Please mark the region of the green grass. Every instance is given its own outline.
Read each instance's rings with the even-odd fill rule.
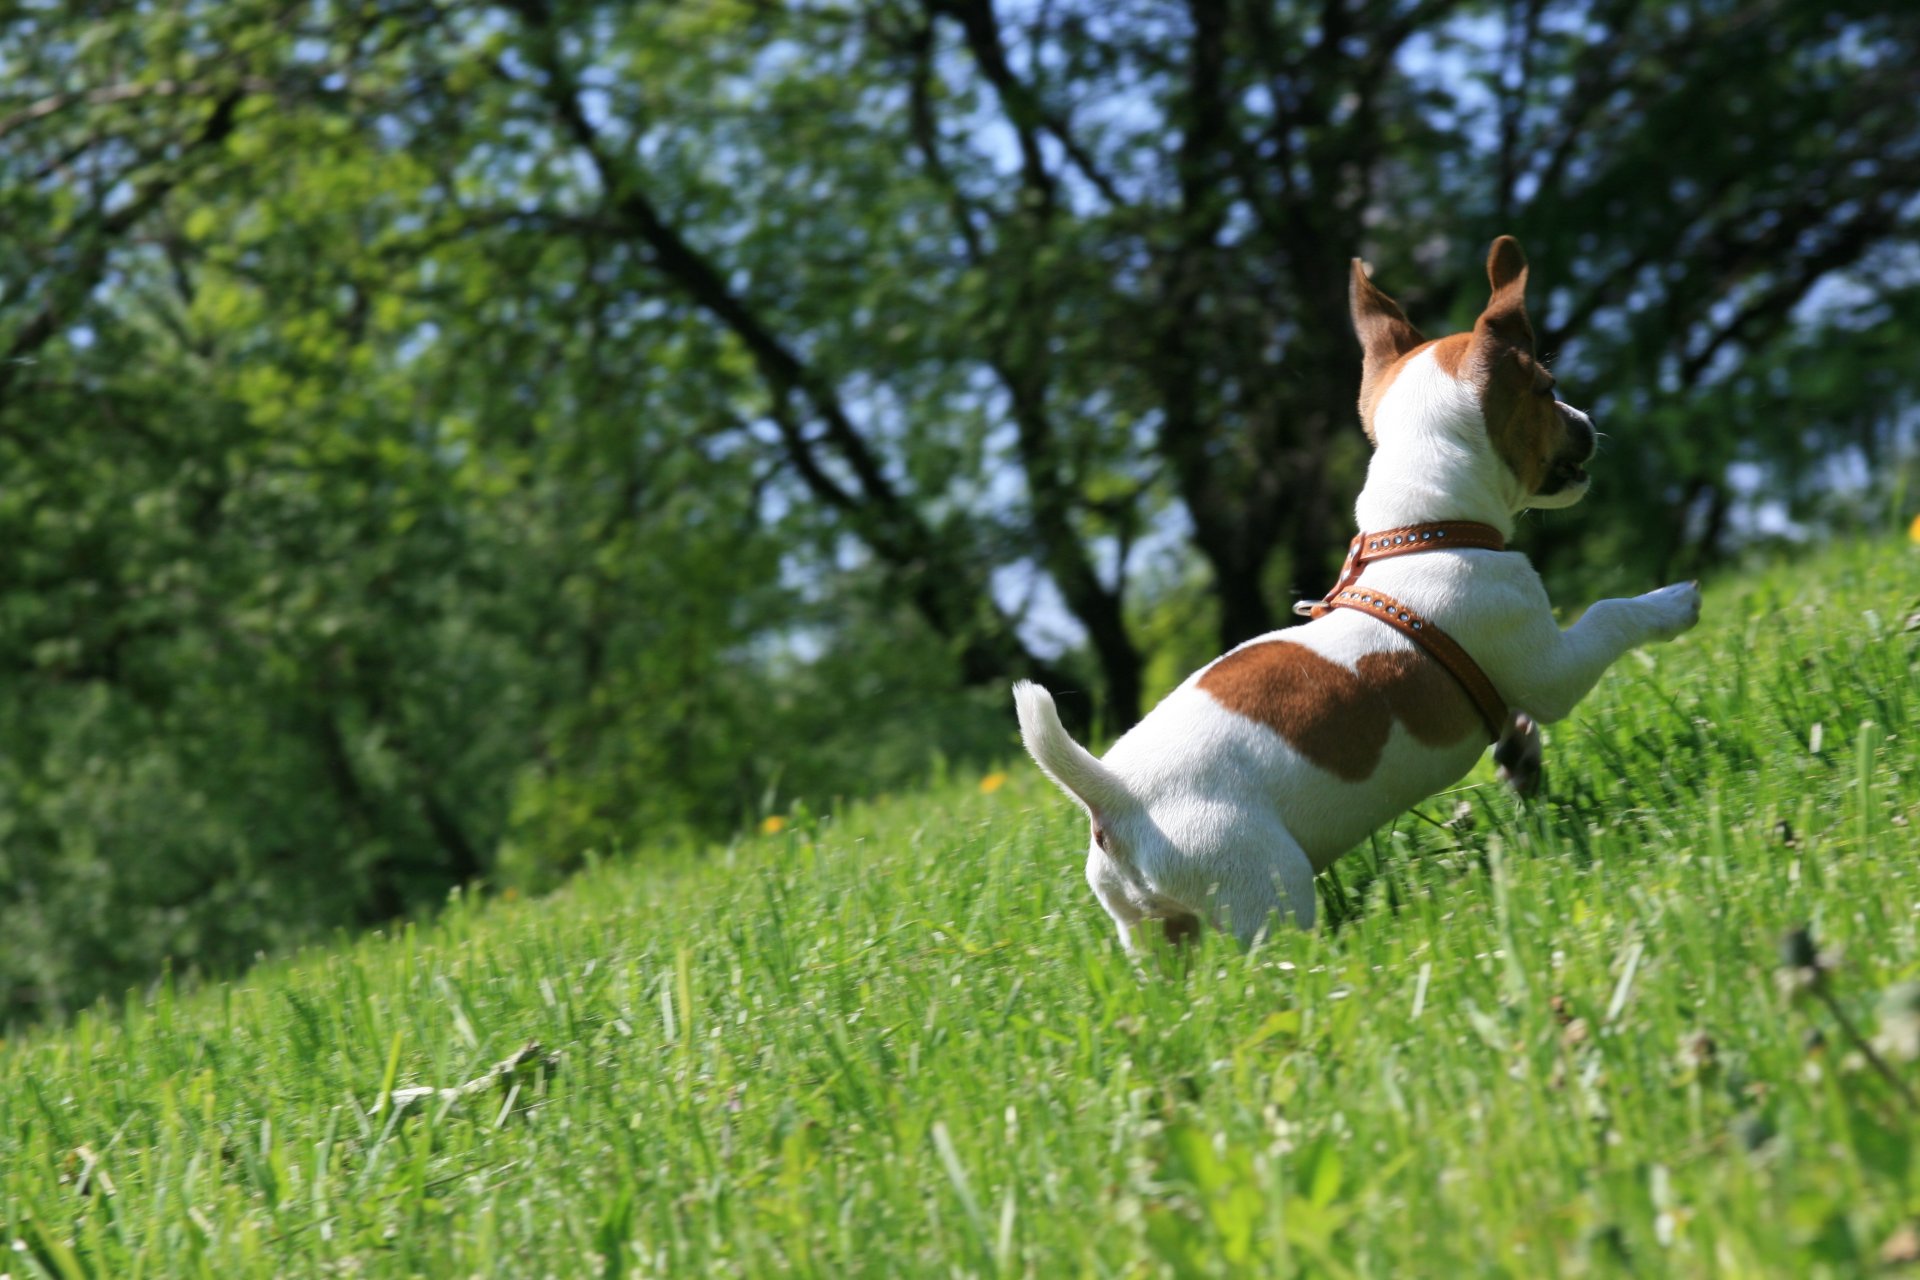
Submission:
[[[1920,553],[1883,545],[1843,549],[1807,565],[1710,585],[1706,620],[1692,637],[1623,661],[1571,720],[1549,731],[1549,799],[1524,809],[1478,775],[1343,860],[1325,903],[1336,924],[1244,954],[1215,936],[1187,957],[1124,958],[1080,877],[1084,826],[1023,760],[997,792],[959,784],[794,825],[692,863],[603,865],[545,901],[454,903],[436,924],[265,964],[243,980],[178,995],[167,986],[0,1047],[0,1250],[0,1273],[21,1276],[532,1275],[1315,1275],[1866,1274],[1920,1212],[1915,1113],[1815,998],[1789,999],[1777,982],[1779,936],[1802,921],[1840,959],[1823,980],[1836,1008],[1871,1037],[1881,990],[1920,973],[1920,808],[1916,808],[1916,636],[1900,630],[1920,591]],[[562,1056],[548,1077],[524,1071],[511,1109],[497,1091],[395,1114],[377,1105],[390,1089],[467,1081],[530,1039]],[[1920,1067],[1889,1062],[1909,1089]]]

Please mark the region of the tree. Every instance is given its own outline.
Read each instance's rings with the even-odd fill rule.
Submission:
[[[35,939],[32,965],[0,972],[23,1008],[127,979],[167,951],[225,963],[332,922],[385,920],[478,875],[546,876],[621,840],[724,829],[785,796],[901,783],[937,749],[1005,750],[1004,681],[1035,675],[1124,728],[1156,690],[1330,580],[1364,459],[1344,290],[1348,258],[1364,254],[1430,332],[1471,316],[1488,239],[1519,234],[1545,287],[1539,325],[1564,387],[1616,437],[1593,501],[1524,535],[1552,575],[1676,572],[1712,557],[1743,518],[1732,466],[1792,512],[1814,510],[1807,460],[1884,440],[1912,397],[1920,138],[1909,7],[1863,1],[1128,0],[699,0],[187,2],[21,10],[0,21],[0,216],[0,833],[0,928]],[[83,980],[89,946],[115,958]]]
[[[952,603],[985,598],[977,565],[1029,556],[1084,629],[1114,724],[1139,713],[1142,655],[1126,608],[1131,554],[1143,537],[1177,519],[1208,566],[1221,646],[1273,627],[1278,590],[1316,591],[1344,544],[1343,498],[1358,462],[1350,408],[1357,372],[1345,317],[1345,260],[1356,249],[1377,254],[1420,311],[1463,315],[1480,247],[1498,230],[1522,234],[1554,288],[1543,337],[1600,405],[1657,424],[1630,502],[1610,517],[1643,561],[1685,556],[1675,518],[1756,443],[1701,426],[1723,380],[1788,337],[1809,291],[1911,234],[1920,130],[1908,72],[1916,25],[1903,6],[1727,3],[1709,5],[1373,3],[999,6],[987,0],[642,10],[519,0],[509,45],[490,58],[508,110],[551,146],[587,157],[593,185],[567,194],[640,249],[657,280],[748,353],[792,475],[904,583],[930,576],[951,590],[916,598],[933,626],[962,636],[968,678],[1002,678],[1023,656],[1004,611]],[[923,465],[926,454],[966,456],[1023,480],[1011,520],[1001,494],[969,509],[954,501],[955,473]],[[941,512],[936,556],[914,512]],[[991,442],[972,453],[954,421]]]

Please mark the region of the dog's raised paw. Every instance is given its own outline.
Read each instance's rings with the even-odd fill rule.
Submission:
[[[1670,585],[1642,595],[1639,599],[1653,610],[1653,630],[1660,639],[1671,639],[1693,628],[1698,623],[1701,613],[1702,595],[1698,580]]]

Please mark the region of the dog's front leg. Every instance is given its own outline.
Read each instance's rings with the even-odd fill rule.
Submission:
[[[1504,650],[1502,690],[1518,709],[1539,723],[1550,723],[1565,717],[1614,662],[1630,649],[1653,642],[1674,639],[1698,622],[1701,597],[1697,581],[1668,586],[1633,598],[1601,600],[1593,605],[1573,626],[1561,630],[1544,611],[1532,624],[1511,630],[1500,645]]]

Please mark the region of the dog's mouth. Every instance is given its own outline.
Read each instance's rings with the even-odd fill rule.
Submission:
[[[1590,479],[1584,465],[1597,453],[1598,434],[1587,414],[1556,400],[1556,406],[1567,435],[1556,451],[1558,455],[1547,474],[1542,493],[1551,494],[1586,485]]]
[[[1546,483],[1541,492],[1545,494],[1558,493],[1570,488],[1586,485],[1591,479],[1583,464],[1565,460],[1555,465],[1548,473]]]

